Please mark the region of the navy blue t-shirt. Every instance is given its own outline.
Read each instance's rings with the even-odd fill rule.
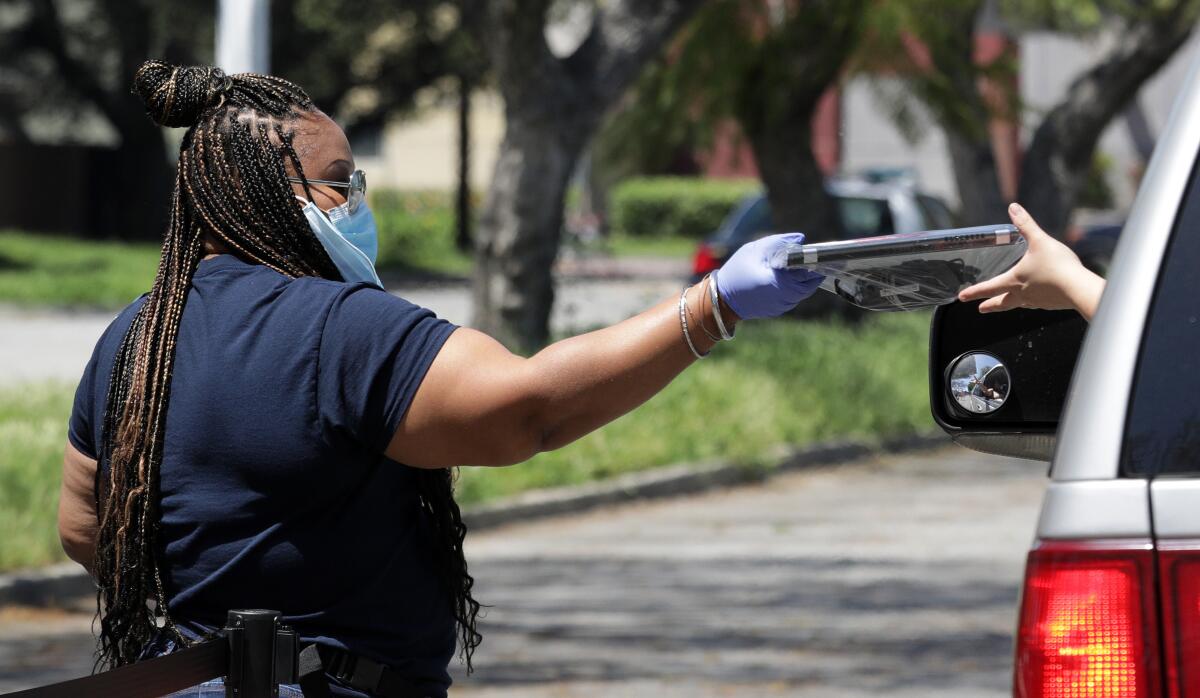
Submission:
[[[199,263],[181,321],[171,387],[161,473],[161,523],[159,541],[173,619],[192,629],[220,628],[230,608],[277,608],[304,639],[340,647],[387,664],[437,696],[451,683],[446,669],[456,646],[452,610],[432,566],[432,529],[419,506],[415,480],[420,472],[382,456],[433,359],[455,327],[426,310],[371,286],[305,277],[294,279],[223,254]],[[96,458],[111,370],[117,349],[143,298],[126,308],[101,336],[77,391],[68,433],[71,443],[86,455]]]

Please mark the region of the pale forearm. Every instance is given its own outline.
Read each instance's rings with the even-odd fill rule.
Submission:
[[[1078,272],[1064,290],[1071,304],[1086,320],[1091,321],[1097,309],[1106,285],[1106,280],[1080,265]]]

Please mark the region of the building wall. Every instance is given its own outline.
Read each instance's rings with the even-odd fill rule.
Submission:
[[[362,156],[356,153],[356,164],[366,172],[370,186],[419,190],[453,190],[457,185],[458,141],[458,112],[455,104],[429,106],[419,111],[413,118],[395,121],[384,130],[379,155]],[[474,191],[485,191],[491,178],[504,127],[503,104],[497,94],[477,90],[472,98],[470,178]]]

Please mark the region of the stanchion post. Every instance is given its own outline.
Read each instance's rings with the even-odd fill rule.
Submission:
[[[230,672],[225,681],[227,698],[276,698],[280,679],[291,681],[293,676],[280,676],[278,669],[294,664],[295,643],[294,634],[278,625],[279,611],[254,609],[250,610],[230,610],[227,616],[226,634],[230,643]],[[277,662],[277,651],[279,657],[282,662]]]

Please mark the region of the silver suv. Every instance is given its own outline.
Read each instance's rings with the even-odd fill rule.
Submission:
[[[1051,460],[1050,479],[1026,568],[1015,651],[1014,695],[1032,697],[1149,696],[1200,696],[1200,285],[1200,63],[1194,66],[1153,157],[1109,270],[1107,290],[1090,329],[1072,312],[1018,311],[982,316],[971,303],[946,306],[934,313],[930,350],[930,397],[935,420],[961,444],[983,451]]]

